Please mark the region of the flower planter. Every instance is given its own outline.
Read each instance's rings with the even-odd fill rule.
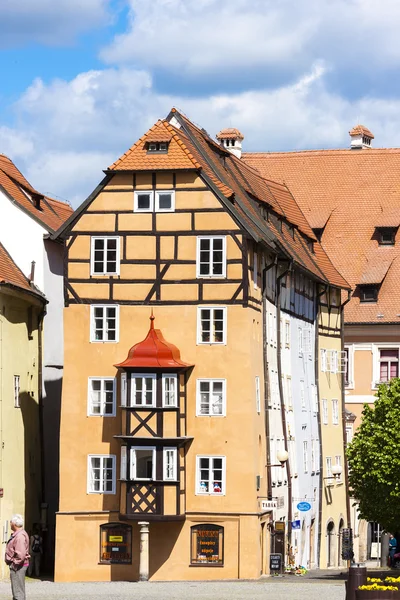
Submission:
[[[400,591],[395,591],[387,590],[389,591],[379,590],[356,590],[355,592],[356,600],[400,600]]]

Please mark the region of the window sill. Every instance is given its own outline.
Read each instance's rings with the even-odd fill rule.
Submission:
[[[197,564],[190,564],[187,566],[196,568],[199,567],[210,567],[214,568],[219,567],[219,568],[224,567],[224,564],[220,564],[206,563],[202,564],[201,563]]]

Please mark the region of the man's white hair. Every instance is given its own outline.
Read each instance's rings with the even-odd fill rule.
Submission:
[[[21,514],[16,514],[11,517],[10,523],[12,523],[16,526],[19,527],[23,527],[24,523],[24,520]]]

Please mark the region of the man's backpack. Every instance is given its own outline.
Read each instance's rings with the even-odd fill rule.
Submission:
[[[34,537],[32,547],[32,552],[39,553],[41,550],[41,541],[40,536],[36,535],[34,535]]]

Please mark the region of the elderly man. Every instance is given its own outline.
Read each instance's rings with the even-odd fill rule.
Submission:
[[[17,514],[12,516],[10,523],[11,525],[12,534],[6,545],[5,558],[5,563],[9,566],[13,600],[26,600],[25,589],[25,574],[29,564],[29,536],[23,528],[24,523],[22,515]]]

